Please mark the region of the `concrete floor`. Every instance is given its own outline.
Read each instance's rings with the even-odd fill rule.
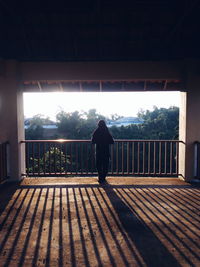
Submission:
[[[0,192],[0,266],[22,267],[37,266],[81,266],[153,266],[200,266],[200,188],[192,186],[175,178],[108,178],[108,183],[104,185],[99,185],[96,178],[85,178],[38,178],[26,179],[19,185],[13,184],[1,186]]]

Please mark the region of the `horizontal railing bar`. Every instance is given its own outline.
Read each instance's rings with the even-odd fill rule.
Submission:
[[[22,140],[21,143],[33,143],[31,142],[38,143],[58,143],[73,142],[91,142],[91,140],[84,140],[68,139],[64,139],[62,140],[59,139],[55,140]]]
[[[36,142],[44,143],[44,142],[48,143],[52,143],[56,142],[57,143],[74,142],[91,142],[91,140],[75,139],[58,139],[56,140],[22,140],[21,143],[33,143],[31,142],[38,143]],[[139,140],[135,139],[134,140],[130,139],[116,139],[113,141],[118,142],[163,142],[161,143],[165,142],[180,143],[184,143],[183,141],[179,140],[153,140],[137,139]]]

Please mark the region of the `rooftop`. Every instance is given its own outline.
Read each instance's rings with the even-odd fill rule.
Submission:
[[[113,121],[109,121],[108,123],[108,127],[115,126],[119,127],[124,126],[128,126],[132,124],[142,124],[143,122],[143,120],[137,117],[124,117]]]

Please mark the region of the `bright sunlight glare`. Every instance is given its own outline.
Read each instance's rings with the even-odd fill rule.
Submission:
[[[56,115],[59,111],[63,110],[66,112],[80,111],[78,112],[87,111],[91,109],[96,109],[98,113],[99,113],[109,118],[111,114],[116,114],[127,117],[128,116],[137,116],[138,111],[143,110],[153,110],[153,106],[168,108],[171,106],[175,106],[179,107],[180,103],[180,92],[175,91],[173,92],[77,92],[73,93],[69,92],[65,93],[58,92],[44,93],[24,93],[24,112],[25,118],[29,118],[35,115],[40,114],[53,120],[56,120]]]

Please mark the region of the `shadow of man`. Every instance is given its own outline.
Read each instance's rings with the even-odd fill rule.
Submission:
[[[149,227],[135,214],[133,212],[125,203],[122,199],[115,191],[113,187],[107,184],[102,186],[115,211],[122,226],[124,231],[126,232],[137,248],[140,254],[147,265],[148,266],[159,266],[157,267],[164,266],[168,267],[171,266],[182,266],[178,262],[174,257],[157,237]],[[120,190],[120,185],[119,188]]]

